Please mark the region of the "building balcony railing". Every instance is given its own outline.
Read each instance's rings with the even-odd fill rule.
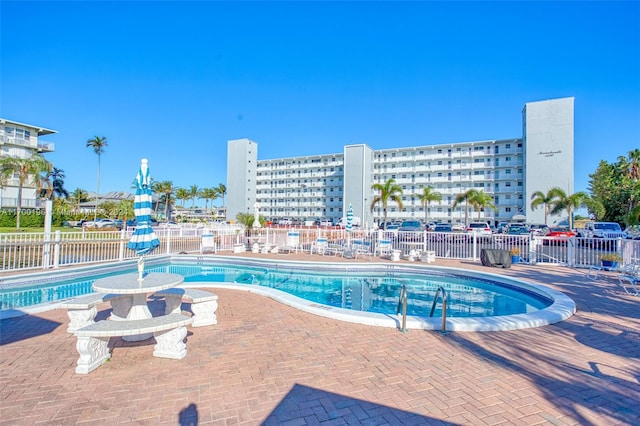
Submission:
[[[38,142],[37,147],[39,151],[44,152],[53,152],[55,149],[55,145],[54,143],[46,142]]]
[[[21,208],[44,208],[44,200],[38,199],[22,199]],[[17,204],[18,198],[0,197],[0,208],[4,208],[13,209],[17,208]]]

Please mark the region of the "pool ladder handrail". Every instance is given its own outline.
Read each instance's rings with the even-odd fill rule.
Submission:
[[[407,305],[407,294],[406,285],[402,284],[400,295],[397,308],[397,314],[400,314],[402,311],[402,320],[400,332],[406,333],[407,331],[406,325]]]
[[[430,313],[430,317],[433,317],[434,312],[436,307],[439,294],[442,298],[442,328],[440,332],[444,334],[447,334],[446,327],[447,301],[448,297],[446,291],[441,285],[437,290],[432,305]]]

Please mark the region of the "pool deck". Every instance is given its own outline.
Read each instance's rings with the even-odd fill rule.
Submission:
[[[586,278],[585,271],[560,267],[516,265],[509,269],[488,268],[472,261],[447,261],[438,259],[435,264],[507,275],[550,286],[576,300],[577,314],[564,322],[532,329],[481,333],[457,332],[443,335],[438,332],[411,330],[405,334],[395,329],[347,323],[306,313],[256,294],[225,289],[215,290],[219,297],[217,326],[188,329],[186,357],[180,361],[152,357],[152,344],[112,338],[113,359],[87,376],[74,373],[77,356],[75,337],[66,333],[67,315],[62,309],[0,321],[0,425],[58,424],[215,425],[337,425],[426,424],[467,425],[637,425],[640,417],[640,298],[623,293],[612,273],[605,273],[597,282]],[[347,262],[355,261],[306,254],[262,255],[246,253],[244,257],[274,257],[284,260]],[[153,302],[153,311],[162,310],[161,302]],[[110,305],[100,305],[102,319]]]

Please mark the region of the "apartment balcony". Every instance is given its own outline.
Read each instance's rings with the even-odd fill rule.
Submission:
[[[37,147],[38,152],[53,152],[55,149],[55,144],[50,142],[38,142]]]
[[[40,208],[44,208],[44,200],[38,199],[24,199],[23,197],[21,204],[21,209]],[[17,204],[18,198],[0,197],[0,208],[15,209],[17,208]]]

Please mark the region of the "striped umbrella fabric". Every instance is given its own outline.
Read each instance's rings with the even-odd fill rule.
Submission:
[[[136,191],[134,199],[134,211],[136,218],[136,228],[132,236],[127,245],[128,248],[136,251],[139,256],[148,254],[160,245],[160,243],[149,223],[151,218],[152,208],[152,191],[147,159],[142,158],[140,169],[136,178]]]
[[[354,214],[353,209],[351,203],[350,203],[348,207],[346,219],[346,222],[345,229],[347,232],[351,232],[353,227],[353,216]]]

